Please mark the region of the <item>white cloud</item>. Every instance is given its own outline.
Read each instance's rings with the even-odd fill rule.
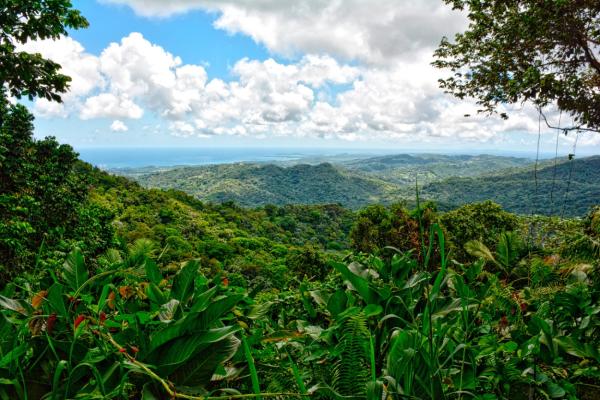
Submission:
[[[68,92],[62,95],[64,105],[50,102],[44,99],[37,99],[35,109],[37,115],[48,117],[55,116],[66,117],[69,113],[69,109],[74,107],[78,102],[78,98],[85,96],[97,89],[104,86],[105,80],[99,69],[99,60],[96,56],[86,53],[82,45],[70,37],[62,37],[58,40],[48,40],[31,41],[23,45],[19,45],[17,50],[32,53],[39,53],[61,65],[61,72],[71,77],[70,87]]]
[[[440,0],[336,0],[308,0],[299,2],[295,0],[178,0],[174,1],[152,0],[104,0],[110,3],[124,4],[133,8],[138,14],[149,17],[164,17],[197,9],[219,12],[215,27],[229,32],[245,34],[275,53],[287,55],[298,54],[328,54],[346,59],[353,59],[373,64],[387,64],[401,59],[408,60],[418,51],[430,51],[444,35],[450,36],[466,27],[466,19],[462,13],[454,11]]]
[[[123,122],[119,120],[114,120],[110,126],[110,130],[114,132],[124,132],[128,131],[128,126]]]
[[[458,100],[442,93],[436,83],[442,72],[431,67],[431,52],[444,32],[456,29],[464,22],[460,14],[452,13],[437,0],[309,1],[298,3],[271,0],[249,1],[163,1],[109,0],[129,4],[142,15],[163,16],[196,8],[220,11],[216,25],[228,31],[247,34],[276,53],[302,55],[290,61],[241,59],[231,66],[231,80],[210,79],[203,65],[183,64],[181,59],[135,32],[108,46],[97,56],[87,54],[79,43],[67,38],[52,43],[28,45],[46,51],[45,55],[62,63],[64,71],[73,75],[72,91],[68,94],[64,105],[38,100],[34,109],[39,116],[67,116],[76,113],[81,119],[108,118],[113,120],[111,130],[126,131],[126,119],[140,119],[152,115],[171,135],[205,137],[226,135],[268,138],[285,136],[334,138],[350,141],[384,140],[418,144],[435,140],[489,142],[512,132],[537,132],[537,114],[530,108],[509,108],[511,119],[506,121],[477,114],[474,102]]]
[[[90,97],[86,99],[81,111],[80,116],[84,120],[88,119],[105,117],[108,118],[123,118],[138,119],[142,117],[144,112],[142,108],[136,104],[130,99],[125,96],[119,97],[112,93],[102,93],[95,96]]]

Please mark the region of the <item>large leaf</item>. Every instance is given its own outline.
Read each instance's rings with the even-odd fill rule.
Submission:
[[[213,287],[198,295],[194,295],[194,302],[189,312],[197,312],[204,311],[210,303],[211,300],[218,288],[217,286],[213,286]]]
[[[18,361],[23,354],[27,351],[28,343],[23,343],[9,351],[8,353],[4,354],[2,358],[0,358],[0,368],[3,368],[12,363]]]
[[[517,261],[521,247],[521,243],[516,233],[512,232],[505,232],[500,235],[499,242],[497,246],[497,257],[498,261],[503,267],[507,268],[513,265]]]
[[[191,296],[193,289],[194,281],[198,273],[199,263],[195,259],[187,262],[183,268],[178,272],[174,279],[171,291],[171,298],[178,300],[182,303],[185,303],[187,299]]]
[[[170,375],[170,380],[179,386],[205,387],[210,383],[211,378],[219,365],[233,357],[239,348],[240,342],[235,336],[229,336],[224,340],[222,340],[197,354],[194,358],[190,360],[176,370]]]
[[[379,304],[379,296],[377,292],[370,286],[368,281],[360,276],[356,275],[344,264],[340,263],[332,262],[331,264],[335,269],[339,271],[343,278],[350,282],[354,290],[356,290],[366,303]]]
[[[162,275],[156,263],[152,260],[148,258],[149,259],[146,259],[144,264],[145,270],[146,275],[150,282],[154,283],[155,285],[159,285],[162,279]]]
[[[160,307],[159,317],[160,321],[165,322],[170,322],[173,320],[180,302],[176,299],[172,299]]]
[[[63,265],[63,274],[65,279],[71,288],[76,291],[79,289],[88,278],[88,271],[85,265],[84,258],[82,253],[77,247],[74,250],[70,252],[68,256]]]
[[[68,318],[68,315],[63,296],[64,290],[64,286],[58,283],[54,283],[48,290],[47,298],[48,302],[54,311],[59,315],[64,318]]]
[[[222,298],[210,304],[203,312],[197,313],[188,313],[185,317],[164,329],[153,334],[151,340],[151,347],[153,351],[165,343],[180,336],[195,332],[204,331],[208,330],[217,319],[230,310],[242,299],[243,295],[235,295]]]
[[[466,252],[474,257],[481,258],[488,261],[496,262],[495,258],[490,250],[486,245],[481,242],[476,240],[472,240],[467,242],[464,246]]]
[[[11,299],[4,296],[0,295],[0,307],[6,309],[20,313],[27,316],[27,312],[28,308],[31,312],[31,307],[28,303],[17,300]]]
[[[164,305],[167,301],[167,300],[160,288],[154,283],[152,282],[151,281],[146,290],[146,294],[151,301],[159,305]],[[178,301],[174,299],[170,300],[179,302]]]
[[[331,295],[327,304],[327,308],[331,315],[335,318],[347,308],[348,298],[344,290],[338,290],[332,295]]]
[[[217,328],[180,337],[173,340],[164,345],[158,352],[155,352],[150,360],[159,368],[162,373],[167,374],[172,373],[175,368],[186,362],[200,351],[208,347],[213,348],[215,344],[226,339],[241,329],[239,326],[226,326],[228,327]]]

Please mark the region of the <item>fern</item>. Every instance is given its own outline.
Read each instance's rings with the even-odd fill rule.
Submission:
[[[298,391],[296,382],[293,375],[291,369],[287,368],[270,368],[264,375],[263,380],[267,382],[266,392],[271,393],[294,392]],[[274,398],[283,400],[288,397],[285,396],[278,396]]]
[[[341,337],[335,351],[340,355],[335,363],[333,373],[333,387],[337,393],[342,395],[365,396],[366,385],[369,380],[369,360],[368,356],[369,342],[369,333],[366,318],[362,312],[349,317],[342,323],[341,330]]]

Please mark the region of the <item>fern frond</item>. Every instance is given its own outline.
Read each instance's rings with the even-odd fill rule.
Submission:
[[[369,358],[368,354],[370,334],[367,325],[367,320],[362,312],[349,317],[343,322],[341,329],[342,333],[336,351],[339,355],[338,359],[335,363],[333,370],[333,387],[335,391],[343,395],[364,396],[366,391],[366,385],[369,380]]]

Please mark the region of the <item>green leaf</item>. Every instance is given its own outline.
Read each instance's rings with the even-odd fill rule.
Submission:
[[[208,348],[200,352],[192,359],[187,362],[170,375],[170,379],[178,385],[206,387],[210,382],[213,375],[218,367],[235,355],[241,342],[235,337],[230,335],[217,343],[213,344]]]
[[[47,298],[48,302],[54,311],[60,316],[67,319],[68,315],[67,308],[66,308],[63,295],[64,291],[64,285],[56,283],[50,287],[48,291]]]
[[[490,250],[486,245],[479,241],[475,240],[472,240],[467,242],[464,246],[466,252],[472,256],[483,259],[489,261],[496,262],[495,258]]]
[[[177,338],[167,343],[161,347],[160,351],[154,353],[152,359],[153,363],[164,373],[169,374],[176,368],[188,360],[202,349],[209,347],[214,348],[214,344],[224,340],[228,337],[239,331],[241,328],[237,326],[228,326],[226,327],[211,329],[202,333],[199,332]]]
[[[345,264],[333,262],[331,264],[335,269],[339,271],[343,278],[350,282],[353,288],[356,290],[366,303],[372,303],[376,304],[379,303],[379,296],[377,292],[369,286],[369,282],[365,279],[351,272]]]
[[[331,295],[327,304],[327,308],[331,314],[335,318],[346,309],[348,301],[347,295],[344,290],[338,290],[332,295]]]
[[[378,315],[382,313],[383,311],[383,307],[379,305],[375,304],[369,304],[364,308],[363,312],[366,317],[369,317]]]
[[[5,367],[13,362],[18,361],[22,355],[24,355],[27,350],[27,343],[22,343],[22,344],[14,348],[4,355],[0,360],[0,369]]]
[[[151,338],[151,347],[154,351],[163,344],[175,338],[186,334],[205,331],[209,329],[222,315],[230,310],[242,299],[243,295],[234,295],[223,298],[212,303],[203,312],[197,313],[189,313],[182,319],[162,330],[154,333]]]
[[[151,389],[151,383],[147,383],[143,386],[142,395],[142,400],[159,400],[159,397],[155,396]]]
[[[164,305],[167,301],[167,300],[165,296],[160,289],[155,283],[152,282],[151,281],[146,290],[146,293],[149,299],[153,302],[159,305]]]
[[[150,282],[156,285],[160,283],[162,279],[162,275],[156,263],[151,259],[147,258],[144,263],[145,271],[146,275]]]
[[[252,307],[247,315],[248,318],[254,320],[261,319],[266,316],[274,302],[269,301],[253,305],[253,307]]]
[[[259,380],[254,360],[251,349],[245,337],[242,335],[242,341],[244,352],[248,365],[250,372],[252,386],[254,394],[258,395],[256,400],[262,400]]]
[[[79,289],[88,278],[88,270],[87,270],[82,252],[77,247],[74,250],[70,252],[68,256],[63,265],[63,274],[65,279],[71,288],[76,291]]]
[[[562,387],[557,384],[553,382],[548,382],[546,385],[547,392],[550,397],[553,398],[560,398],[565,396],[566,392]]]
[[[183,268],[178,272],[174,279],[170,297],[184,303],[188,300],[192,293],[195,278],[198,273],[199,263],[195,259],[187,262]]]
[[[299,286],[299,289],[301,297],[302,302],[305,309],[307,311],[310,318],[315,318],[317,314],[316,311],[313,306],[311,301],[312,297],[310,295],[308,291],[306,282],[302,282]]]
[[[199,295],[195,296],[194,303],[190,309],[190,312],[197,312],[204,311],[210,303],[210,301],[216,292],[219,287],[215,286],[207,290]]]

